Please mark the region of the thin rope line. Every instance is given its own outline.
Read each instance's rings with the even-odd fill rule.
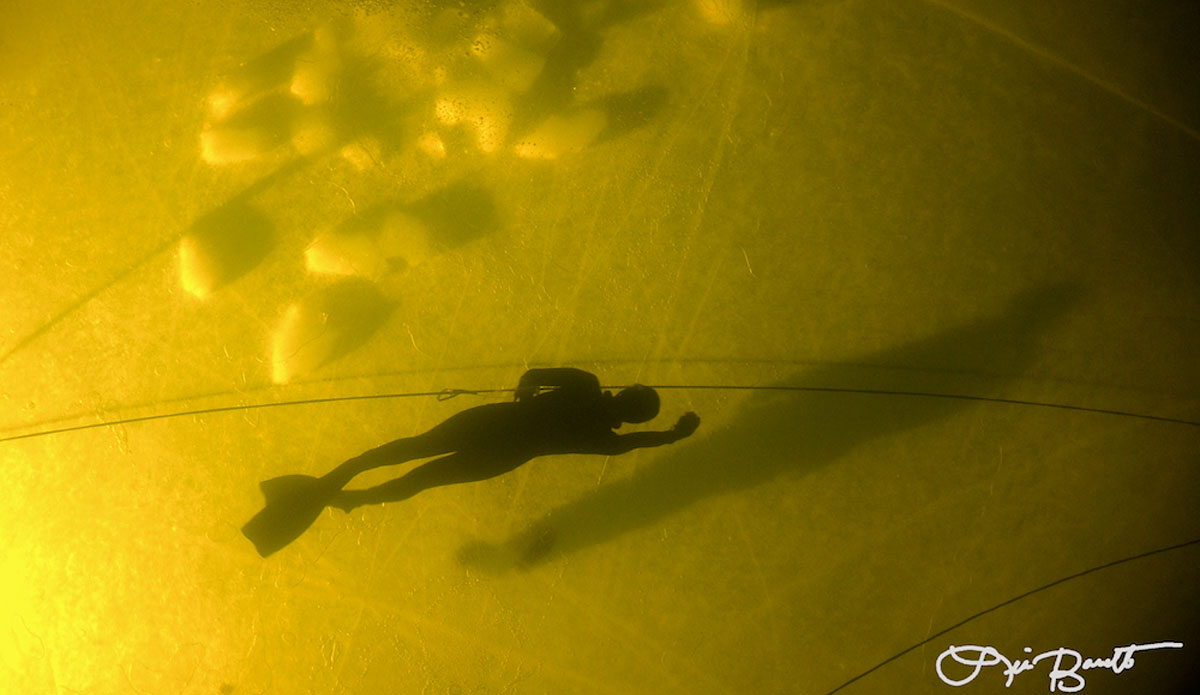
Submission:
[[[1057,580],[1009,599],[977,613],[959,622],[936,633],[894,655],[845,682],[827,693],[827,695],[832,695],[890,663],[936,639],[968,623],[997,610],[1040,592],[1078,578],[1123,564],[1147,558],[1156,555],[1200,544],[1200,539],[1194,539],[1189,541],[1116,560],[1084,570]]]
[[[339,402],[424,397],[436,397],[440,400],[446,400],[464,394],[481,395],[500,392],[510,392],[514,389],[489,389],[477,390],[445,389],[441,391],[374,394],[307,399],[255,404],[246,404],[187,410],[106,421],[9,436],[0,438],[0,443],[87,430],[167,419],[227,412],[246,411],[279,407],[322,404]]]
[[[373,394],[342,396],[194,409],[112,420],[0,437],[0,443],[108,427],[181,417],[282,407],[357,401],[423,397],[436,397],[440,400],[447,400],[464,394],[481,395],[512,392],[512,388],[490,389],[444,389],[439,391]],[[1139,419],[1200,427],[1200,421],[1196,421],[1134,412],[1037,401],[942,393],[858,388],[758,385],[694,385],[667,384],[650,386],[660,390],[722,390],[839,393],[863,395],[915,397],[973,401],[1058,409]]]
[[[652,388],[663,390],[678,389],[765,390],[843,393],[869,395],[884,395],[964,400],[1060,409],[1111,415],[1194,426],[1200,426],[1199,421],[1126,411],[1048,402],[946,393],[856,388],[832,387],[762,386],[683,385],[653,385]]]

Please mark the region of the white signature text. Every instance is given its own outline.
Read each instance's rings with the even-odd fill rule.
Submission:
[[[1132,668],[1135,664],[1134,654],[1138,652],[1163,649],[1181,649],[1184,645],[1179,642],[1159,642],[1148,644],[1133,644],[1114,648],[1111,657],[1101,658],[1085,658],[1078,652],[1064,647],[1013,661],[1006,657],[993,647],[970,645],[951,646],[941,653],[936,662],[936,670],[942,681],[951,686],[962,686],[974,680],[984,668],[1004,664],[1007,678],[1005,686],[1010,687],[1016,675],[1032,670],[1042,660],[1051,660],[1050,683],[1050,692],[1076,693],[1082,690],[1087,683],[1079,671],[1106,669],[1119,674]],[[955,678],[948,675],[943,665],[949,659],[959,666],[951,667],[953,674],[960,677]],[[1030,655],[1033,649],[1025,647],[1025,653]]]

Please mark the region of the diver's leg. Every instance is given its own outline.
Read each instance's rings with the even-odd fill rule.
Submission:
[[[503,424],[505,411],[492,405],[485,405],[459,412],[423,434],[399,439],[369,450],[344,462],[322,478],[323,482],[338,488],[342,487],[359,474],[376,468],[404,463],[412,460],[447,454],[469,445],[483,435],[487,436],[495,428]]]
[[[461,452],[439,458],[421,465],[398,478],[370,489],[341,491],[330,501],[329,506],[349,511],[359,506],[401,501],[409,498],[424,490],[447,485],[481,481],[509,472],[528,460],[517,457],[496,458]]]
[[[344,462],[322,478],[323,482],[338,488],[342,487],[359,474],[378,467],[403,463],[412,460],[446,453],[448,451],[427,440],[428,433],[399,439],[369,450]]]

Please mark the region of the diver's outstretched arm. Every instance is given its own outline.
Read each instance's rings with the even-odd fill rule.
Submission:
[[[692,435],[699,425],[700,419],[695,413],[689,412],[682,415],[672,429],[664,431],[645,431],[613,436],[603,445],[593,451],[581,452],[613,455],[620,455],[639,448],[650,448],[673,443]]]

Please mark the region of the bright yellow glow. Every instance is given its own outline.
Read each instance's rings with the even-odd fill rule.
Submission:
[[[306,266],[310,272],[321,274],[356,276],[377,280],[394,271],[419,265],[427,261],[434,253],[427,226],[410,214],[396,211],[384,215],[372,228],[349,231],[331,231],[319,235],[305,251]]]
[[[308,51],[298,56],[289,86],[289,92],[307,106],[326,102],[333,96],[342,66],[342,62],[337,34],[331,26],[324,26],[314,32],[313,47]]]
[[[276,135],[265,128],[218,128],[201,132],[200,139],[200,156],[204,162],[214,165],[232,164],[257,159],[274,147],[277,140]]]
[[[439,134],[433,131],[428,131],[418,138],[417,145],[418,149],[432,158],[437,159],[443,159],[446,155],[446,149],[445,144]]]
[[[387,272],[387,259],[382,256],[376,241],[372,236],[362,233],[346,233],[328,232],[317,237],[305,251],[306,266],[310,272],[321,274],[342,275],[362,275],[368,277],[378,277]]]
[[[346,144],[339,151],[341,157],[359,171],[364,171],[377,165],[381,160],[381,146],[377,139],[370,137],[362,137],[354,141]]]
[[[325,335],[323,343],[315,343],[321,341],[324,324],[323,317],[305,311],[301,304],[293,304],[286,309],[273,338],[272,361],[272,378],[276,384],[288,383],[296,374],[309,371],[322,363],[331,351],[329,344],[333,338]]]
[[[28,570],[34,559],[29,548],[13,547],[6,543],[6,554],[0,557],[0,661],[9,673],[20,673],[29,667],[27,662],[39,656],[31,648],[31,638],[36,638],[36,632],[31,632],[28,621],[36,619],[36,603],[37,586],[35,579]]]
[[[722,26],[732,24],[742,19],[745,15],[744,0],[692,0],[703,19],[713,25]]]
[[[230,115],[241,97],[237,92],[226,87],[222,86],[214,90],[209,96],[207,100],[208,106],[208,113],[212,119],[218,121]]]
[[[213,264],[195,238],[189,236],[180,241],[178,253],[181,282],[182,287],[197,298],[206,298],[212,291],[217,284]]]
[[[600,109],[584,109],[571,114],[551,116],[529,135],[514,146],[514,151],[519,157],[533,159],[554,159],[563,155],[581,151],[593,143],[607,125],[607,119]]]

